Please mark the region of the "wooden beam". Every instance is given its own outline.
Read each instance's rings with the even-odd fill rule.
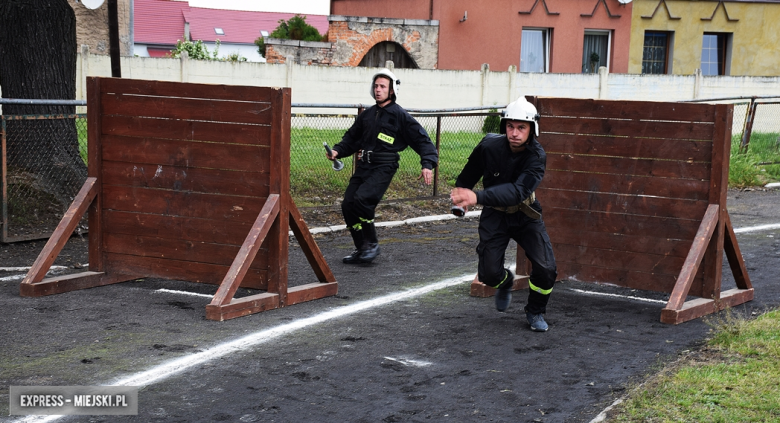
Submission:
[[[20,295],[23,297],[36,297],[56,294],[123,282],[144,277],[143,275],[136,275],[116,274],[108,275],[104,273],[87,271],[75,274],[65,275],[43,279],[42,281],[28,284],[21,284],[20,289]]]
[[[279,212],[279,194],[270,194],[265,204],[226,275],[222,282],[210,304],[214,306],[223,306],[230,303],[241,282],[246,274],[262,243],[276,219]]]
[[[336,280],[321,251],[312,236],[303,218],[292,199],[290,198],[288,207],[290,218],[290,226],[308,261],[320,282],[335,282]]]
[[[28,285],[42,281],[60,252],[69,239],[76,227],[95,197],[97,192],[96,187],[96,178],[92,177],[88,177],[81,189],[59,223],[29,271],[21,283],[23,285]]]
[[[486,285],[479,281],[478,276],[475,276],[470,288],[470,296],[479,297],[490,297],[495,295],[496,289]],[[512,290],[513,291],[527,289],[529,286],[529,277],[524,275],[516,276]]]
[[[665,307],[661,313],[661,322],[669,324],[678,324],[720,311],[728,307],[732,307],[752,300],[754,296],[754,291],[751,287],[750,289],[734,289],[722,292],[719,300],[699,298],[684,303],[680,309],[672,309]]]
[[[328,283],[314,283],[291,287],[287,290],[287,301],[285,306],[291,305],[335,295],[338,293],[338,285],[335,281]]]
[[[752,289],[752,285],[740,250],[738,244],[730,218],[729,214],[726,212],[724,216],[725,224],[725,229],[724,250],[738,289]]]
[[[666,308],[673,310],[679,310],[682,306],[683,302],[687,295],[693,280],[706,251],[718,221],[719,205],[715,204],[711,204],[708,208],[700,225],[689,253],[684,263],[668,302]]]
[[[260,294],[234,299],[227,304],[223,305],[212,303],[206,306],[206,319],[211,320],[222,321],[277,308],[280,306],[279,295],[271,293]]]

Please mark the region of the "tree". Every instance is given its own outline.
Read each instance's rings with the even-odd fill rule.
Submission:
[[[0,84],[3,98],[34,99],[75,99],[76,89],[76,20],[74,11],[67,0],[1,0],[0,5]],[[56,197],[63,207],[67,207],[82,185],[87,175],[85,163],[79,154],[78,135],[73,119],[53,119],[42,121],[17,121],[8,126],[7,149],[9,172],[18,172],[23,180],[30,180],[36,188]],[[75,106],[5,105],[2,110],[4,115],[43,114],[55,115],[75,113]]]
[[[286,21],[282,19],[278,21],[279,25],[269,36],[269,38],[309,41],[323,41],[327,40],[327,35],[321,35],[317,29],[305,22],[306,16],[296,15]],[[264,37],[260,37],[255,40],[255,43],[258,47],[259,54],[265,57],[266,51]]]

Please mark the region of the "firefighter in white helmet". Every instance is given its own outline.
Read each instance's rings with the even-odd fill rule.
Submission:
[[[455,207],[465,208],[479,204],[483,206],[479,224],[478,265],[478,277],[481,282],[496,289],[495,303],[498,311],[503,312],[510,306],[514,275],[504,264],[504,256],[510,239],[514,239],[524,251],[532,266],[529,283],[529,294],[525,312],[531,330],[543,332],[549,330],[543,316],[558,273],[550,240],[542,218],[542,209],[534,194],[544,175],[546,164],[546,154],[537,139],[539,135],[539,116],[535,107],[524,98],[520,98],[506,107],[499,124],[499,134],[487,134],[474,149],[456,181],[456,187],[451,192],[451,199]],[[481,178],[484,190],[472,191],[474,187]]]
[[[421,171],[420,179],[427,185],[431,184],[433,176],[432,170],[438,163],[438,152],[424,128],[400,106],[395,102],[400,88],[400,81],[389,69],[382,69],[373,76],[370,93],[377,103],[360,114],[353,125],[344,135],[341,141],[333,147],[332,154],[327,158],[334,160],[338,157],[346,157],[357,153],[357,166],[346,190],[342,204],[342,212],[346,225],[349,229],[356,249],[342,260],[347,264],[371,263],[380,253],[374,220],[375,210],[399,167],[399,153],[407,147],[411,147],[420,157]]]

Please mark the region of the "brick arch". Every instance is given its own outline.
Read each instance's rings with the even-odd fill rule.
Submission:
[[[438,61],[438,21],[430,21],[376,18],[337,16],[331,16],[328,31],[329,41],[333,46],[333,55],[331,64],[338,66],[358,66],[371,48],[383,42],[392,42],[402,47],[418,67],[424,69],[435,69]]]
[[[393,61],[395,68],[405,68],[418,69],[419,67],[414,59],[409,54],[405,47],[394,41],[381,41],[370,48],[361,59],[358,66],[371,67],[384,67],[387,60]]]

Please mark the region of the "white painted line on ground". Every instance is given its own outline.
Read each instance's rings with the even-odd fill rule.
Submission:
[[[576,292],[590,295],[601,296],[605,296],[616,297],[634,300],[648,302],[667,304],[667,301],[651,299],[647,298],[632,296],[622,295],[616,294],[587,291],[573,288],[569,288],[568,290]]]
[[[32,266],[29,266],[25,267],[0,267],[0,272],[14,272],[23,271],[25,272],[30,270]],[[51,265],[50,270],[59,270],[66,269],[69,267],[65,266],[52,266]]]
[[[734,233],[742,233],[760,231],[769,230],[780,229],[780,224],[768,224],[766,225],[762,225],[750,227],[740,228],[734,229]]]
[[[185,295],[196,296],[201,297],[212,298],[215,296],[213,295],[197,293],[196,293],[184,291],[165,289],[158,289],[152,292],[165,293],[169,293]]]
[[[341,307],[312,316],[250,334],[235,340],[218,345],[201,352],[176,359],[156,366],[146,371],[107,383],[104,386],[132,386],[143,387],[159,382],[207,362],[233,353],[245,351],[253,347],[280,337],[301,329],[371,309],[421,296],[436,291],[472,281],[474,277],[473,272],[469,274],[451,278],[424,286],[386,295],[376,298]],[[17,422],[35,422],[39,423],[55,421],[65,416],[27,416]]]
[[[384,359],[392,361],[397,362],[406,366],[421,367],[425,367],[430,365],[433,363],[429,362],[420,360],[400,358],[396,358],[385,356]]]
[[[24,280],[26,273],[24,274],[14,275],[6,277],[0,278],[0,282],[8,282],[20,280]],[[49,270],[46,275],[55,275],[69,268],[65,266],[51,266]],[[0,268],[0,270],[5,269],[18,269],[15,271],[28,271],[29,267],[25,268],[21,267],[19,268]]]

